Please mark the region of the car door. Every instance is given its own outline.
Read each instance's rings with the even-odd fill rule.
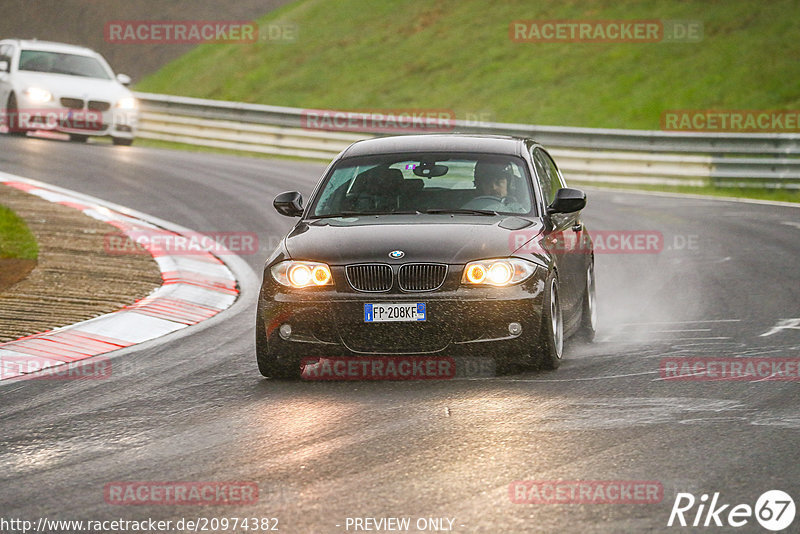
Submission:
[[[583,276],[585,260],[581,245],[583,227],[580,221],[580,212],[576,213],[544,215],[550,232],[546,241],[555,258],[559,274],[560,294],[563,309],[566,319],[573,317],[581,302],[582,296],[582,289],[581,280]],[[534,147],[532,156],[539,176],[545,205],[550,205],[555,198],[556,192],[565,185],[563,179],[552,157],[541,147]]]

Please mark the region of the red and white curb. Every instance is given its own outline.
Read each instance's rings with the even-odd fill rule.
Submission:
[[[0,380],[24,378],[24,375],[75,362],[142,343],[205,321],[231,306],[239,295],[237,279],[229,266],[207,250],[193,252],[191,256],[184,256],[148,249],[158,264],[163,280],[162,285],[146,297],[115,312],[67,326],[0,344]],[[168,223],[170,227],[166,229],[163,221],[85,195],[24,178],[0,172],[0,183],[25,191],[49,201],[80,210],[87,215],[115,227],[119,233],[129,235],[145,231],[170,232],[176,235],[197,234]]]

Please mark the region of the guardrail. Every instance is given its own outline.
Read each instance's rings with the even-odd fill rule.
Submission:
[[[800,189],[800,134],[749,134],[676,132],[562,127],[496,123],[455,121],[454,132],[524,136],[536,139],[550,149],[567,179],[574,182],[666,185],[756,187]],[[232,150],[329,160],[355,140],[373,137],[373,133],[332,131],[304,128],[303,109],[142,93],[136,93],[143,111],[138,137]]]

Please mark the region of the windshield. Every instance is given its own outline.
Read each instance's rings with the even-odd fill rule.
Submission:
[[[330,217],[374,214],[431,213],[459,213],[479,215],[508,214],[529,214],[533,206],[530,180],[524,161],[518,157],[478,154],[394,154],[342,160],[329,174],[314,201],[310,217]]]
[[[23,50],[20,55],[19,64],[19,70],[37,72],[61,74],[109,80],[111,76],[104,67],[95,57],[55,52],[32,50]]]

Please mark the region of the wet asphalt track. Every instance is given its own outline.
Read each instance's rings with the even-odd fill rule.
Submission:
[[[489,379],[423,382],[299,383],[263,380],[255,367],[253,336],[256,284],[243,286],[243,302],[209,325],[114,359],[111,379],[83,381],[34,381],[0,386],[0,517],[30,519],[171,519],[205,517],[278,517],[280,532],[345,532],[346,517],[454,517],[453,532],[589,532],[692,531],[665,527],[677,492],[720,493],[720,502],[753,505],[764,490],[783,489],[800,505],[800,385],[796,382],[666,382],[659,379],[659,361],[667,356],[800,357],[800,329],[782,328],[764,337],[781,320],[800,317],[800,209],[592,190],[584,218],[592,230],[652,229],[663,232],[665,248],[660,254],[598,254],[597,267],[600,328],[593,346],[568,346],[566,359],[559,371],[512,374]],[[292,223],[274,212],[270,203],[276,193],[296,188],[307,195],[324,167],[316,164],[33,139],[0,138],[0,170],[83,192],[201,231],[254,231],[260,235],[262,253],[242,257],[258,276],[269,248]],[[102,490],[109,481],[255,481],[261,490],[258,504],[245,506],[116,506],[105,503]],[[654,480],[664,485],[661,504],[512,504],[507,488],[515,480]],[[764,532],[753,519],[736,532]],[[733,531],[709,527],[705,532]],[[798,518],[789,531],[798,532]]]

